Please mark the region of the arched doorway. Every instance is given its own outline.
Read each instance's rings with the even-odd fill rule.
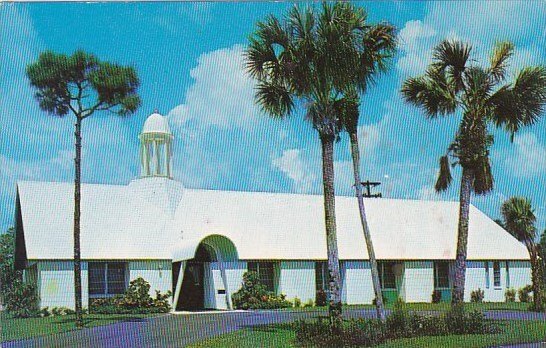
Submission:
[[[225,266],[238,259],[238,254],[234,244],[226,237],[219,235],[211,235],[199,241],[188,241],[180,245],[180,255],[173,256],[173,289],[175,305],[175,310],[193,310],[221,308],[232,308]],[[216,273],[216,286],[212,278],[212,273]],[[217,281],[221,278],[221,286]]]
[[[214,261],[215,257],[212,250],[204,244],[200,244],[198,247],[194,259],[189,260],[185,268],[181,289],[181,296],[178,302],[176,310],[196,310],[204,308],[205,285],[204,276],[204,263]]]

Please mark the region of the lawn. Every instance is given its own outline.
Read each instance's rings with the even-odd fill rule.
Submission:
[[[11,318],[6,313],[0,312],[0,336],[2,342],[7,341],[22,339],[70,331],[75,330],[74,321],[74,315],[58,316],[52,316],[41,318]],[[84,315],[84,322],[86,327],[92,327],[110,324],[117,322],[124,321],[136,320],[158,315],[156,314],[116,314],[112,315],[94,314]]]
[[[430,337],[424,337],[394,340],[379,346],[384,348],[389,347],[486,347],[503,344],[546,341],[546,323],[542,321],[503,321],[499,322],[502,327],[503,332],[499,334],[485,335],[457,335]],[[188,348],[198,348],[235,347],[239,348],[266,347],[284,348],[295,347],[294,342],[295,336],[294,332],[285,325],[272,325],[274,326],[257,327],[244,329],[233,333],[227,334],[198,343],[189,346]]]

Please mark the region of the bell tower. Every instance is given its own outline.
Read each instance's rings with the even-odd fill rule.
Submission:
[[[172,145],[173,137],[167,119],[155,110],[145,121],[142,132],[139,136],[140,142],[141,178],[152,177],[160,177],[172,179]]]

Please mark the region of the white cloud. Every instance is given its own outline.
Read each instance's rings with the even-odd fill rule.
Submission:
[[[223,129],[244,128],[250,128],[254,126],[260,116],[260,110],[254,100],[254,89],[255,83],[245,71],[243,55],[244,49],[242,45],[235,45],[229,48],[225,48],[203,54],[199,57],[197,66],[191,70],[190,74],[194,81],[187,91],[184,104],[178,105],[169,112],[168,116],[174,126],[183,127],[190,124],[202,129],[213,126]]]
[[[316,167],[306,159],[304,157],[300,149],[289,149],[284,151],[280,157],[273,158],[272,163],[273,167],[281,171],[292,181],[294,189],[299,192],[311,192],[315,190],[315,186],[317,183]]]
[[[500,159],[509,173],[515,177],[526,178],[534,177],[542,174],[546,174],[546,144],[540,143],[536,135],[530,132],[519,135],[516,135],[513,146],[501,152],[497,152],[495,156]]]
[[[401,53],[396,66],[403,76],[421,74],[431,58],[430,51],[440,40],[447,38],[456,38],[470,43],[475,48],[474,57],[482,61],[487,57],[495,42],[501,40],[510,40],[516,43],[516,51],[513,60],[513,68],[527,64],[540,62],[540,58],[543,54],[538,47],[528,44],[537,40],[537,32],[543,29],[546,18],[546,7],[542,1],[531,1],[527,2],[515,1],[454,1],[450,2],[432,2],[428,4],[427,13],[422,20],[409,20],[400,32],[401,46]]]
[[[397,63],[397,67],[403,75],[413,75],[423,73],[431,58],[430,51],[428,48],[429,44],[438,32],[433,27],[418,20],[411,20],[405,23],[404,29],[401,29],[399,36],[401,46],[400,48],[402,54]]]

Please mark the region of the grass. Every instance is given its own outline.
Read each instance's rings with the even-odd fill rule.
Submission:
[[[75,319],[74,315],[58,316],[52,316],[40,318],[12,318],[4,312],[0,312],[0,336],[2,342],[22,339],[70,331],[75,330]],[[157,315],[143,314],[113,314],[109,315],[101,314],[84,315],[84,321],[85,327],[92,327],[110,324],[117,322],[125,321],[137,320]]]
[[[383,348],[392,347],[488,347],[503,344],[546,341],[546,324],[542,321],[499,321],[503,331],[499,334],[483,335],[456,335],[429,337],[423,337],[393,340],[379,346]],[[242,348],[261,347],[283,348],[294,347],[295,334],[287,325],[275,325],[260,327],[248,328],[190,345],[188,348],[209,348],[232,347]]]

